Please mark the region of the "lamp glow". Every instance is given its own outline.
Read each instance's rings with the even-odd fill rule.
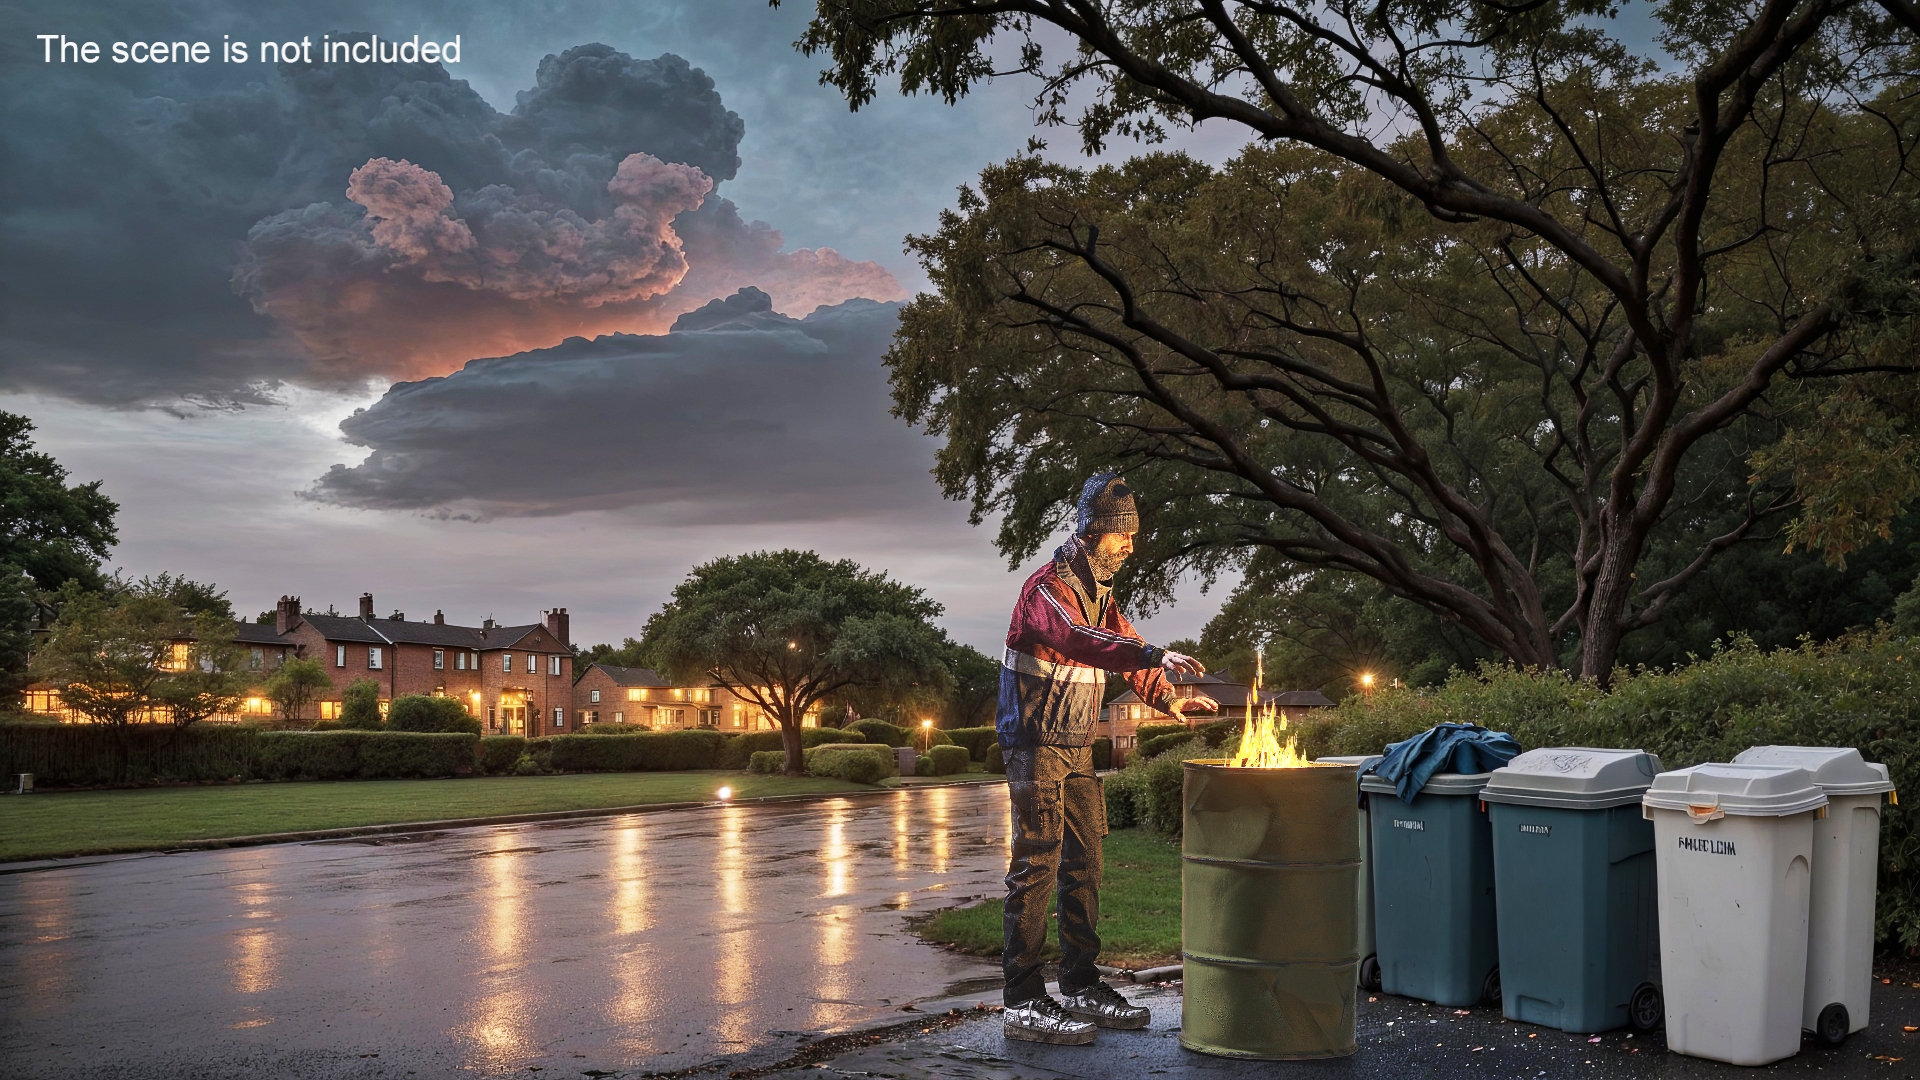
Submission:
[[[731,788],[723,785],[716,793],[718,800],[725,801],[731,798],[732,792]]]

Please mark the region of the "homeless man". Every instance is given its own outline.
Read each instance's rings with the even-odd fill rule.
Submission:
[[[1122,672],[1133,692],[1162,711],[1213,711],[1216,703],[1201,695],[1176,700],[1167,675],[1203,673],[1199,661],[1143,642],[1110,596],[1112,577],[1132,549],[1138,518],[1133,495],[1123,478],[1109,472],[1088,479],[1078,500],[1076,533],[1023,585],[1008,634],[996,714],[997,737],[1004,754],[1013,822],[1013,845],[1004,918],[1005,1037],[1064,1045],[1091,1043],[1097,1027],[1142,1029],[1149,1021],[1148,1010],[1133,1006],[1100,979],[1095,964],[1100,945],[1096,930],[1106,803],[1092,767],[1092,740],[1107,671]],[[1045,994],[1042,961],[1048,907],[1057,882],[1062,1002]]]

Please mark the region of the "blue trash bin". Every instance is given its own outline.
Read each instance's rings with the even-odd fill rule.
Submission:
[[[1437,773],[1408,803],[1399,798],[1392,783],[1373,774],[1360,778],[1370,805],[1376,948],[1383,991],[1455,1007],[1499,999],[1499,981],[1492,846],[1488,817],[1477,797],[1492,774]]]
[[[1660,1023],[1658,914],[1653,824],[1643,818],[1639,802],[1661,767],[1657,756],[1638,750],[1568,747],[1529,750],[1494,772],[1479,797],[1488,807],[1493,839],[1503,1011],[1506,1018],[1581,1033],[1598,1033],[1630,1024],[1645,1031]]]
[[[1361,858],[1357,902],[1360,914],[1358,955],[1362,958],[1357,970],[1358,981],[1363,988],[1374,990],[1381,988],[1375,941],[1376,936],[1371,861],[1371,832],[1369,806],[1366,796],[1357,792],[1360,803],[1359,821]],[[1328,756],[1315,759],[1318,763],[1351,764],[1362,770],[1382,759],[1382,754],[1347,756]]]

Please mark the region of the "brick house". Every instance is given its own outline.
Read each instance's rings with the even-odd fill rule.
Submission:
[[[1225,719],[1246,720],[1252,696],[1251,686],[1231,681],[1229,676],[1210,673],[1198,676],[1182,675],[1171,677],[1177,699],[1202,693],[1218,702],[1218,712],[1177,717],[1163,712],[1144,702],[1130,690],[1121,693],[1104,706],[1100,720],[1096,724],[1096,737],[1110,737],[1116,749],[1129,749],[1137,745],[1136,731],[1140,724],[1184,723],[1190,727]],[[1260,692],[1258,705],[1270,704],[1294,718],[1301,718],[1312,710],[1332,707],[1334,703],[1318,691],[1283,691],[1265,690]]]
[[[709,685],[677,685],[649,669],[592,663],[573,688],[573,706],[577,725],[592,723],[625,723],[643,725],[658,731],[709,725],[724,731],[768,730],[778,727],[753,701],[740,697],[724,687]],[[802,718],[802,727],[819,726],[818,713],[809,713]]]

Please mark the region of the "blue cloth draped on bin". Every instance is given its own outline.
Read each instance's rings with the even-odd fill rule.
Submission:
[[[1364,771],[1392,782],[1400,799],[1410,804],[1432,776],[1438,773],[1478,774],[1500,768],[1521,751],[1520,745],[1508,734],[1469,724],[1446,723],[1438,725],[1407,740],[1388,745],[1383,758]]]

